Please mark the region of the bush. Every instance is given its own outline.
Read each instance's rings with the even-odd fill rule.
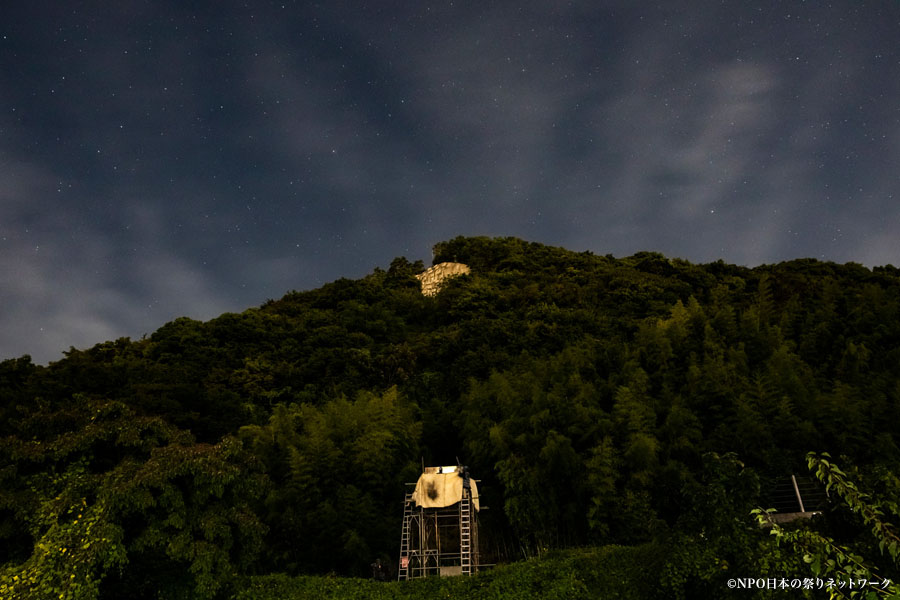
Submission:
[[[633,547],[610,546],[551,552],[543,557],[496,567],[472,577],[431,578],[397,582],[381,583],[365,579],[312,576],[291,577],[279,574],[246,578],[242,588],[233,596],[233,600],[335,600],[339,599],[396,600],[417,600],[421,598],[457,598],[493,600],[512,598],[519,600],[569,600],[615,598],[621,599],[653,597],[658,586],[656,575],[664,553],[655,544]]]

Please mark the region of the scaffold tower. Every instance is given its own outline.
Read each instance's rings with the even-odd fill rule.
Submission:
[[[479,562],[477,514],[480,509],[476,479],[472,479],[465,466],[427,467],[414,485],[413,491],[405,493],[398,568],[398,579],[403,580],[431,576],[470,575],[478,571]]]

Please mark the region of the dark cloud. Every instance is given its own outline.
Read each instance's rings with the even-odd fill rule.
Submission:
[[[39,361],[55,360],[62,350],[122,336],[139,336],[180,315],[203,319],[345,276],[358,277],[400,255],[428,260],[432,243],[460,234],[515,235],[542,242],[620,255],[651,249],[697,261],[718,259],[750,265],[806,256],[871,265],[900,262],[894,233],[900,225],[897,164],[900,153],[898,4],[697,2],[680,9],[629,2],[441,3],[432,7],[418,3],[148,3],[127,1],[114,3],[34,3],[6,9],[0,32],[0,358],[30,353]]]

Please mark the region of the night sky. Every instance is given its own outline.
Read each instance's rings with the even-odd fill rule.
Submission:
[[[0,8],[0,359],[30,354],[39,363],[60,359],[62,351],[124,336],[139,338],[178,316],[207,319],[344,277],[359,278],[399,256],[430,263],[433,243],[460,235],[516,236],[573,250],[625,256],[647,249],[699,263],[718,260],[750,266],[803,257],[876,266],[900,261],[900,1],[754,2],[739,0],[646,3],[633,0],[478,2],[356,2],[58,1],[3,2]]]

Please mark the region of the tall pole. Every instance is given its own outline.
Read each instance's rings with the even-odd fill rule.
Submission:
[[[800,507],[800,513],[805,512],[804,507],[801,496],[796,479],[796,478],[793,474],[791,476],[795,493]]]

